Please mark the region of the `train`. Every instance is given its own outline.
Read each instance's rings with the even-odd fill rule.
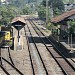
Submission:
[[[11,27],[1,26],[0,29],[1,27],[0,34],[0,47],[11,47],[13,43],[13,38],[12,40],[13,34],[12,36],[13,32]]]

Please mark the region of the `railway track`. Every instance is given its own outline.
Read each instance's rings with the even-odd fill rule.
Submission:
[[[70,53],[69,51],[71,50],[69,50],[63,45],[59,42],[60,43],[56,42],[56,41],[52,36],[51,37],[47,37],[52,40],[53,43],[55,43],[55,45],[60,47],[61,49],[60,50],[63,55],[72,63],[75,65],[75,60],[73,58],[74,56],[75,58],[74,53]]]
[[[52,42],[52,41],[47,38],[39,29],[34,23],[30,21],[31,24],[35,31],[38,35],[47,49],[51,55],[55,60],[62,70],[63,74],[66,75],[74,75],[75,73],[75,69],[73,65],[66,59],[64,55],[62,55],[62,54],[58,49]],[[46,45],[46,41],[48,41],[48,43],[52,44],[52,46],[56,49],[51,49],[50,47]],[[45,42],[40,36],[44,36],[46,40]]]
[[[10,75],[4,67],[3,65],[0,65],[1,69],[5,72],[2,74],[5,74]]]
[[[25,75],[17,68],[16,67],[13,62],[10,52],[9,47],[8,49],[8,57],[10,60],[10,61],[2,56],[1,58],[1,62],[0,66],[5,73],[5,74],[10,75]]]
[[[13,50],[10,50],[10,48],[2,48],[1,52],[2,50],[2,58],[1,61],[2,59],[2,64],[0,66],[1,66],[0,71],[1,74],[2,72],[2,75],[34,75],[36,74],[32,74],[32,70],[30,62],[29,54],[27,46],[27,43],[24,43],[27,41],[25,37],[25,33],[23,34],[21,32],[24,32],[24,29],[20,32],[21,36],[20,34],[21,38],[22,38],[23,35],[24,41],[23,48],[22,50],[17,50],[16,45],[15,46],[16,50],[15,48],[13,52]],[[15,38],[16,38],[16,37],[15,36]],[[23,41],[23,40],[22,40],[22,41]]]
[[[25,27],[24,28],[25,34],[27,42],[29,54],[30,59],[32,68],[33,74],[34,75],[35,75],[35,73],[33,63],[31,55],[29,43],[28,39],[28,35],[27,35]]]
[[[71,60],[75,63],[75,62],[72,58]]]
[[[10,51],[10,48],[8,48],[8,52],[11,63],[15,66],[15,65],[12,59]]]
[[[75,64],[75,60],[71,57],[73,57],[73,54],[71,54],[67,51],[70,51],[65,47],[62,45],[60,44],[62,43],[57,43],[56,40],[51,37],[49,38],[52,39],[52,42],[58,45],[55,46],[60,46],[59,50],[62,50],[61,51],[61,52],[67,59],[71,64],[72,62],[73,67]],[[61,48],[62,49],[60,49],[60,48]],[[75,67],[74,66],[74,68],[75,68]]]
[[[54,72],[54,70],[51,68],[51,65],[50,65],[52,63],[52,61],[50,62],[50,60],[48,58],[49,53],[47,51],[46,56],[44,56],[45,53],[43,54],[43,52],[40,52],[41,50],[38,47],[36,43],[36,41],[32,35],[33,32],[31,30],[33,30],[33,29],[30,29],[31,27],[29,28],[29,26],[28,26],[29,31],[31,33],[31,37],[33,41],[32,43],[34,43],[35,46],[39,56],[40,56],[40,59],[41,59],[42,63],[45,70],[46,71],[46,75],[56,75],[56,73]],[[44,51],[44,48],[42,49],[42,51]],[[61,75],[63,75],[62,73]],[[32,32],[32,33],[31,32]],[[35,36],[36,36],[36,35]],[[38,40],[39,41],[39,40]],[[37,54],[36,54],[37,55]],[[47,57],[47,58],[46,58]],[[41,62],[40,62],[41,63]],[[37,63],[36,63],[37,64]],[[48,64],[47,64],[48,63]],[[55,65],[54,65],[55,66]]]
[[[41,56],[35,43],[34,39],[33,38],[31,33],[29,27],[27,26],[28,30],[26,32],[29,31],[29,34],[31,36],[31,39],[27,39],[31,41],[32,40],[33,43],[34,43],[33,46],[31,45],[32,47],[30,49],[31,58],[33,62],[32,63],[33,64],[33,68],[32,69],[33,69],[33,72],[35,75],[38,74],[41,75],[42,74],[42,75],[49,75],[46,69],[45,65],[45,66],[43,61],[41,57]],[[34,51],[31,51],[31,49],[33,47],[34,49],[33,49]],[[30,43],[28,45],[30,47]],[[44,69],[45,69],[45,72],[44,72]],[[42,68],[43,68],[43,71]],[[39,62],[41,62],[39,63]],[[28,35],[27,35],[28,36]],[[37,51],[36,50],[37,50]],[[40,59],[40,60],[39,59]],[[40,60],[41,60],[41,61]],[[44,67],[44,68],[43,67]]]

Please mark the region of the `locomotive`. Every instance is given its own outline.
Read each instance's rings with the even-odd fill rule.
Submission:
[[[12,37],[13,31],[12,33],[12,28],[11,27],[1,26],[0,37],[0,46],[3,47],[7,47],[12,46],[12,41],[13,43]]]

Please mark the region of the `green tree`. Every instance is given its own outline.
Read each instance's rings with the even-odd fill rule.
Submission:
[[[38,10],[38,14],[41,19],[45,19],[46,17],[46,8],[42,6],[37,7],[40,8]]]
[[[46,8],[46,0],[43,0],[41,3],[41,5],[45,6]]]
[[[18,9],[16,7],[8,6],[0,6],[0,15],[2,18],[0,23],[6,25],[4,24],[9,24],[11,22],[12,18],[14,18],[18,13]]]
[[[53,14],[56,15],[60,14],[64,9],[64,4],[62,0],[49,0],[48,2],[48,6],[51,6],[49,7],[53,9]],[[46,0],[43,0],[41,4],[45,6],[46,8]]]
[[[55,13],[60,12],[61,13],[64,9],[64,4],[62,0],[49,0],[49,4],[51,8],[52,6],[54,15],[59,15]],[[58,12],[57,10],[58,8]]]
[[[23,9],[23,14],[28,15],[30,12],[29,7],[24,6],[26,7]]]
[[[70,34],[74,33],[75,31],[75,20],[71,20],[73,21],[68,21],[69,26],[69,30],[68,28]]]

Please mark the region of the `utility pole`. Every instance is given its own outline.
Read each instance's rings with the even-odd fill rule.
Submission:
[[[71,51],[72,49],[72,32],[71,34]]]
[[[47,26],[48,18],[48,0],[46,0],[46,24]]]
[[[53,11],[52,2],[50,6],[50,12],[51,10],[50,15],[51,17],[49,18],[53,18]]]
[[[67,23],[68,25],[68,50],[69,48],[69,41],[70,43],[69,38],[69,23]]]
[[[0,66],[1,64],[1,47],[0,49]]]

